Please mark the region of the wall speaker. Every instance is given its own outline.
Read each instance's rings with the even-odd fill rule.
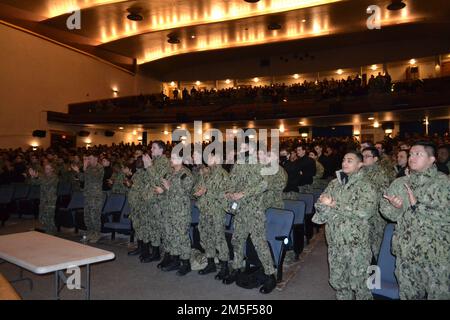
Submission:
[[[37,137],[42,138],[46,137],[46,131],[42,130],[34,130],[32,134],[33,137]]]
[[[90,132],[88,131],[79,131],[78,134],[78,136],[82,137],[86,137],[90,135]]]
[[[112,131],[106,130],[104,133],[106,137],[113,137],[115,133],[116,132]]]

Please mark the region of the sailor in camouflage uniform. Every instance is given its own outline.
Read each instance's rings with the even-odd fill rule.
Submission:
[[[170,255],[161,267],[162,271],[169,271],[178,270],[177,275],[183,276],[191,271],[190,259],[191,251],[191,244],[189,236],[189,232],[191,223],[191,196],[193,185],[193,177],[189,169],[183,166],[182,162],[182,158],[172,155],[171,162],[173,168],[172,172],[168,174],[167,179],[162,179],[163,187],[156,187],[155,190],[159,195],[163,194],[164,198],[163,202],[164,206],[164,232],[165,240],[164,249]]]
[[[273,261],[266,237],[265,222],[266,219],[263,201],[263,194],[267,189],[267,180],[261,173],[262,165],[258,163],[254,164],[249,163],[249,156],[257,157],[256,151],[249,147],[248,143],[243,143],[240,147],[241,156],[244,155],[245,163],[236,163],[233,167],[230,174],[227,197],[232,204],[231,207],[235,212],[234,223],[234,231],[232,239],[234,258],[232,265],[233,271],[222,281],[226,284],[230,284],[236,281],[243,266],[243,248],[249,235],[264,269],[266,279],[263,285],[260,289],[260,293],[269,293],[275,288],[276,284],[275,270]]]
[[[370,147],[362,149],[363,159],[363,167],[362,169],[367,178],[373,183],[377,190],[377,198],[380,199],[390,184],[389,177],[385,170],[385,168],[381,166],[379,158],[380,158],[379,151],[374,147]],[[370,222],[371,225],[369,237],[373,258],[377,260],[384,232],[387,222],[381,215],[379,212],[379,204],[377,207]]]
[[[104,169],[102,165],[98,163],[98,156],[94,153],[90,153],[84,160],[84,172],[79,172],[79,168],[75,166],[71,166],[73,170],[78,173],[80,181],[84,181],[84,187],[83,191],[84,195],[84,221],[87,228],[87,238],[89,242],[97,242],[101,236],[100,232],[101,230],[101,212],[104,201],[104,195],[102,190]]]
[[[371,292],[366,285],[367,271],[370,264],[372,254],[370,249],[369,236],[370,221],[376,209],[378,199],[376,188],[366,177],[361,170],[362,164],[362,155],[357,152],[349,152],[344,157],[342,164],[342,170],[337,172],[337,178],[331,181],[315,205],[316,211],[312,221],[318,224],[326,224],[325,230],[328,247],[328,259],[330,271],[330,284],[336,291],[337,300],[358,299],[372,299]]]
[[[214,259],[216,255],[216,249],[218,252],[218,256],[221,269],[215,278],[222,281],[228,274],[228,269],[229,251],[225,236],[225,217],[226,213],[224,209],[227,203],[224,193],[224,185],[227,185],[228,173],[221,166],[219,156],[211,154],[208,157],[208,169],[203,171],[196,186],[194,195],[197,199],[196,204],[200,211],[199,229],[201,242],[202,247],[205,249],[208,262],[207,266],[198,272],[202,275],[217,271]]]
[[[146,262],[150,255],[149,249],[150,241],[150,236],[148,231],[149,227],[144,216],[149,215],[149,207],[146,200],[148,191],[147,186],[147,174],[142,157],[140,155],[136,160],[136,171],[133,175],[129,184],[130,188],[128,192],[128,200],[130,207],[130,211],[129,218],[131,219],[137,240],[138,245],[136,249],[127,253],[130,255],[135,255],[140,254],[140,258],[141,262]]]
[[[396,275],[399,285],[401,299],[450,299],[450,181],[447,176],[437,171],[435,164],[436,147],[428,142],[417,142],[411,148],[408,162],[411,175],[398,178],[392,183],[381,201],[381,213],[387,218],[397,223],[392,241],[392,251],[396,258]]]
[[[148,262],[160,260],[160,246],[166,247],[166,235],[164,229],[164,221],[165,217],[163,212],[165,195],[161,195],[155,192],[155,188],[159,187],[163,187],[163,179],[170,174],[171,170],[170,160],[165,155],[166,145],[161,141],[156,141],[152,143],[151,151],[152,159],[147,154],[143,157],[145,161],[147,170],[147,202],[149,206],[149,213],[148,217],[149,225],[149,230],[148,230],[152,247],[152,252]],[[169,256],[167,251],[165,263],[167,263]]]
[[[31,178],[30,183],[34,185],[39,185],[40,187],[39,219],[39,221],[44,225],[44,229],[47,233],[52,234],[56,233],[55,218],[55,212],[57,196],[58,177],[53,166],[47,163],[44,168],[44,172],[40,173],[32,168],[29,169],[29,174]]]
[[[265,176],[267,183],[268,188],[263,194],[263,206],[264,210],[271,208],[275,208],[284,209],[283,195],[283,191],[286,186],[287,180],[287,174],[283,167],[278,164],[277,156],[272,152],[266,152],[262,150],[258,151],[259,157],[261,163],[268,169],[270,168],[271,164],[275,164],[277,168],[275,174],[270,174]]]

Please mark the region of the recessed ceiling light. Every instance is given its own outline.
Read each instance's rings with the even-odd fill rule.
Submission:
[[[374,117],[369,117],[368,120],[374,120]]]
[[[308,20],[305,19],[302,19],[301,22],[304,23]]]
[[[124,129],[124,127],[120,127],[117,129],[122,130]]]
[[[191,39],[195,39],[197,37],[195,35],[191,35]]]
[[[275,23],[270,23],[268,26],[268,30],[277,30],[281,29],[282,25],[281,27],[281,24],[274,22]]]

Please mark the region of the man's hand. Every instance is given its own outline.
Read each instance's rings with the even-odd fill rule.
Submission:
[[[336,202],[330,195],[326,194],[322,194],[318,199],[319,203],[323,204],[332,208],[335,208],[336,206]]]
[[[169,190],[171,185],[169,181],[165,179],[162,179],[162,182],[165,189]]]
[[[411,206],[412,206],[416,205],[417,201],[417,200],[411,188],[408,184],[405,183],[405,186],[407,190],[408,196],[409,201]]]
[[[152,161],[151,157],[147,154],[144,154],[142,157],[142,159],[144,164],[144,168],[146,168],[146,169],[152,165]]]
[[[80,171],[78,166],[74,164],[73,165],[72,163],[71,168],[74,172],[79,173]]]
[[[237,201],[241,199],[243,196],[244,198],[244,192],[237,192],[239,193],[234,193],[230,194],[231,199],[235,201]]]
[[[154,190],[154,192],[158,194],[161,194],[165,191],[160,187],[155,187]]]
[[[206,189],[207,188],[203,187],[201,188],[195,193],[193,194],[198,197],[199,197],[205,194],[206,193]]]
[[[32,178],[36,178],[38,175],[38,174],[33,168],[29,168],[28,172],[29,174]]]
[[[389,201],[391,205],[398,209],[402,208],[403,206],[403,201],[401,197],[397,196],[395,196],[383,195],[383,197]]]

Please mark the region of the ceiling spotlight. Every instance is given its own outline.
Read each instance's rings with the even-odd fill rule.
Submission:
[[[197,37],[195,35],[191,35],[191,39],[195,39]]]
[[[141,21],[143,20],[143,16],[140,14],[141,8],[130,8],[126,10],[130,13],[127,16],[128,19],[134,21]]]
[[[394,11],[403,9],[406,5],[402,0],[393,0],[390,2],[392,3],[387,6],[388,11],[389,10]]]
[[[274,22],[272,24],[271,22],[268,26],[268,30],[277,30],[281,29],[282,25],[281,27],[281,24]]]
[[[301,22],[304,23],[308,20],[305,19],[302,19]]]

